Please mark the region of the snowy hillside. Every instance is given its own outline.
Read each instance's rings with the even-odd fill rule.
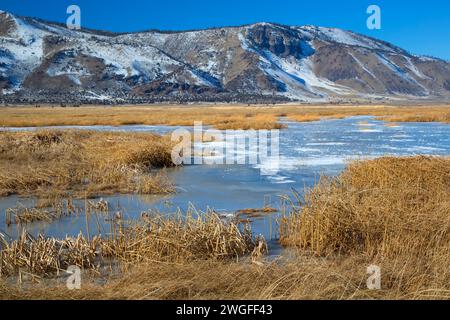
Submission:
[[[17,17],[5,12],[0,12],[0,88],[2,101],[83,102],[94,102],[100,100],[107,102],[145,102],[169,100],[192,101],[258,101],[271,100],[326,101],[355,98],[388,98],[447,99],[450,95],[450,64],[438,59],[415,56],[391,44],[344,30],[311,26],[294,27],[263,23],[244,26],[184,32],[144,32],[117,35],[85,30],[71,31],[60,25],[29,18]]]

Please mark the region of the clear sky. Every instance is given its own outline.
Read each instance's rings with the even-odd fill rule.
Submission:
[[[410,0],[343,0],[339,1],[317,0],[229,0],[223,1],[209,0],[52,0],[0,0],[0,9],[20,15],[37,17],[52,21],[65,22],[67,18],[66,9],[71,3],[81,7],[82,27],[121,32],[151,29],[174,30],[199,29],[208,27],[238,25],[264,21],[292,25],[301,25],[310,24],[319,26],[336,27],[358,32],[391,42],[415,54],[433,55],[450,61],[450,0],[430,0],[426,1]],[[367,15],[366,10],[370,4],[376,4],[381,8],[382,18],[381,30],[369,30],[366,26]]]

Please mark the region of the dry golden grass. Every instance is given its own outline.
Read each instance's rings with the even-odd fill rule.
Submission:
[[[394,278],[389,279],[395,289],[405,293],[413,293],[429,289],[450,297],[450,158],[426,157],[394,158],[388,157],[374,160],[353,163],[337,179],[322,179],[315,188],[307,192],[301,201],[301,208],[293,212],[281,221],[281,243],[287,246],[295,246],[319,256],[334,254],[349,256],[363,255],[383,266],[387,264],[394,274]]]
[[[210,260],[203,260],[181,264],[153,263],[140,264],[119,277],[107,278],[106,285],[97,285],[95,277],[83,277],[81,290],[68,291],[63,280],[58,283],[29,285],[21,287],[0,282],[0,299],[131,299],[135,300],[148,299],[270,299],[344,299],[407,298],[407,296],[397,296],[389,291],[370,291],[365,288],[366,274],[365,261],[355,258],[343,260],[321,260],[310,258],[300,258],[294,262],[268,262],[262,265],[251,264],[245,261],[237,262]],[[428,298],[436,298],[431,291]],[[420,298],[427,298],[425,291]]]
[[[337,119],[360,115],[372,115],[386,121],[405,122],[441,122],[450,123],[450,107],[446,105],[420,106],[392,106],[384,105],[338,106],[285,105],[265,106],[246,106],[242,105],[228,106],[209,105],[199,106],[171,106],[132,106],[110,107],[91,106],[74,108],[48,107],[35,108],[31,107],[3,107],[0,122],[0,126],[13,127],[55,126],[74,125],[111,125],[115,126],[135,124],[158,125],[179,125],[192,126],[195,121],[201,121],[205,125],[209,125],[219,129],[279,129],[283,127],[278,121],[280,117],[286,117],[295,121],[313,121],[330,118]]]
[[[402,158],[386,157],[378,159],[353,163],[336,179],[324,178],[299,201],[303,204],[301,209],[287,216],[281,225],[283,232],[282,243],[311,249],[318,254],[328,254],[337,251],[343,253],[362,252],[370,256],[382,255],[392,257],[402,254],[425,252],[427,247],[439,248],[443,245],[450,245],[450,158],[418,157]]]
[[[125,133],[110,133],[83,131],[38,130],[34,132],[0,132],[0,194],[38,195],[44,197],[67,196],[71,194],[78,197],[92,196],[100,194],[121,193],[165,193],[173,191],[172,186],[163,172],[152,172],[152,169],[172,166],[171,153],[172,144],[168,138],[149,134]]]
[[[141,221],[128,222],[111,219],[111,231],[109,236],[96,236],[91,239],[80,234],[77,238],[68,238],[61,240],[41,236],[34,238],[24,232],[18,240],[9,242],[0,235],[0,276],[10,276],[24,273],[35,278],[53,276],[66,270],[68,266],[73,265],[83,268],[96,270],[109,262],[118,263],[125,269],[138,263],[158,262],[171,263],[183,263],[199,260],[220,260],[237,258],[251,253],[255,248],[255,243],[265,240],[253,238],[249,227],[240,228],[232,222],[223,222],[215,213],[200,214],[191,211],[183,216],[179,213],[169,217],[153,213],[146,214]],[[91,214],[86,213],[87,220],[91,218]]]
[[[322,118],[322,116],[315,114],[290,114],[287,116],[289,120],[291,120],[299,122],[305,122],[320,121]]]
[[[415,289],[411,282],[421,281],[420,277],[415,278],[400,269],[408,267],[396,260],[382,264],[382,290],[368,290],[366,286],[367,275],[366,268],[373,262],[362,256],[352,256],[345,258],[332,258],[322,259],[311,257],[300,257],[293,261],[284,261],[266,262],[260,265],[254,264],[244,260],[237,262],[226,260],[199,260],[180,264],[155,262],[141,263],[129,269],[121,275],[106,276],[102,278],[105,283],[100,285],[98,276],[83,275],[81,290],[68,290],[64,278],[47,282],[43,281],[36,283],[19,285],[0,279],[0,299],[86,299],[90,300],[105,299],[130,299],[134,300],[151,299],[205,299],[224,300],[235,299],[239,300],[254,299],[332,299],[336,300],[359,299],[450,299],[450,290],[429,286],[422,289]]]
[[[96,249],[99,243],[99,238],[94,238],[91,242],[80,234],[77,238],[68,238],[62,241],[52,238],[45,238],[41,236],[34,238],[23,232],[20,238],[10,243],[1,237],[0,238],[1,249],[0,258],[0,273],[2,277],[20,274],[26,274],[32,277],[32,279],[51,274],[55,274],[67,269],[71,265],[76,265],[82,267],[95,269]]]
[[[293,207],[294,212],[280,223],[281,242],[297,249],[297,256],[276,261],[254,260],[261,252],[255,255],[256,241],[244,240],[236,233],[216,224],[218,220],[188,222],[186,228],[182,222],[158,220],[164,230],[163,236],[147,239],[141,245],[141,233],[122,242],[133,246],[114,245],[112,252],[125,252],[123,261],[136,261],[121,274],[104,278],[105,284],[98,284],[98,278],[85,277],[80,291],[66,290],[64,279],[51,282],[42,281],[38,284],[18,286],[5,279],[0,280],[0,298],[5,299],[384,299],[450,299],[450,196],[450,158],[413,157],[409,158],[387,158],[353,163],[339,178],[322,181],[307,193],[299,208]],[[368,290],[366,269],[371,263],[381,267],[381,290]],[[253,250],[252,259],[242,259],[238,262],[220,257],[232,258]],[[26,262],[31,254],[20,254]],[[243,239],[250,239],[249,233]],[[145,253],[135,255],[131,252]],[[167,247],[171,250],[160,250]]]
[[[302,122],[315,121],[323,119],[340,119],[352,116],[364,116],[368,115],[375,116],[377,119],[390,122],[437,122],[450,123],[450,106],[413,106],[409,107],[403,106],[357,106],[347,107],[343,106],[341,107],[328,107],[306,108],[306,110],[302,110],[300,109],[298,113],[295,112],[287,113],[287,117],[292,120]]]
[[[61,218],[77,216],[81,215],[83,211],[81,207],[74,205],[74,201],[70,198],[65,200],[60,199],[57,195],[53,198],[39,198],[35,206],[36,207],[27,207],[19,202],[15,208],[7,208],[5,211],[5,225],[9,226],[13,224],[27,224],[39,221],[50,223]],[[96,203],[86,199],[87,212],[89,212],[108,214],[108,203],[102,199]]]
[[[277,121],[276,113],[270,112],[258,112],[266,108],[251,108],[247,109],[242,107],[219,107],[211,106],[199,107],[181,106],[149,107],[125,106],[123,107],[85,107],[73,108],[47,107],[37,108],[27,107],[1,108],[2,116],[0,120],[0,126],[13,127],[55,126],[74,125],[111,125],[115,126],[139,124],[152,125],[169,125],[192,126],[196,122],[203,122],[203,125],[211,125],[218,129],[273,129],[282,127]]]

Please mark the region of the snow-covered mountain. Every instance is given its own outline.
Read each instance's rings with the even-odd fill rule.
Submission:
[[[4,102],[30,101],[43,102],[147,102],[168,100],[176,101],[274,101],[278,100],[331,101],[355,98],[391,98],[448,99],[450,95],[450,63],[434,58],[416,56],[388,43],[344,30],[311,26],[298,27],[264,23],[243,26],[180,32],[167,32],[153,31],[124,34],[116,34],[89,30],[73,31],[62,25],[31,18],[18,17],[0,10],[0,99]]]

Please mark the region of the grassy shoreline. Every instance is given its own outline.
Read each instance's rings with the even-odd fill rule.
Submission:
[[[284,127],[278,122],[280,117],[286,117],[291,120],[300,122],[315,121],[322,119],[339,119],[351,116],[371,115],[381,120],[391,122],[437,122],[450,123],[450,105],[416,106],[365,105],[357,106],[314,106],[292,105],[257,106],[234,105],[230,106],[215,105],[201,106],[190,105],[186,106],[120,106],[108,107],[100,106],[70,107],[54,107],[46,106],[37,108],[20,106],[14,107],[2,107],[0,111],[3,115],[0,119],[0,127],[34,127],[79,125],[83,126],[98,125],[110,125],[114,126],[127,125],[176,125],[192,126],[195,121],[202,121],[204,125],[210,125],[218,129],[280,129]]]
[[[86,276],[80,291],[66,290],[64,280],[44,281],[22,286],[12,284],[4,278],[0,279],[0,299],[310,299],[450,299],[450,249],[450,157],[420,157],[395,158],[389,157],[352,163],[339,177],[323,180],[305,193],[305,198],[294,199],[291,215],[280,221],[281,244],[296,250],[296,255],[289,259],[269,261],[262,256],[263,248],[253,236],[251,241],[249,235],[237,233],[234,225],[224,224],[217,219],[207,220],[195,219],[186,225],[174,221],[158,220],[159,236],[140,232],[138,237],[123,236],[116,252],[141,252],[136,255],[122,255],[132,265],[119,275],[107,277],[104,284],[99,284],[95,276]],[[366,267],[373,264],[381,266],[382,290],[367,290],[366,285]],[[16,254],[21,253],[26,262],[30,254],[9,250],[11,262]],[[79,248],[90,248],[95,252],[95,246],[87,245]],[[184,250],[164,250],[167,246]],[[226,249],[237,245],[238,251]],[[222,252],[232,253],[224,256]]]
[[[151,134],[131,133],[117,133],[76,130],[38,130],[31,132],[10,132],[0,131],[0,195],[4,196],[15,194],[23,196],[54,197],[91,197],[99,195],[118,193],[158,194],[173,192],[173,186],[163,171],[154,172],[155,168],[173,167],[171,156],[172,143],[169,138]]]

